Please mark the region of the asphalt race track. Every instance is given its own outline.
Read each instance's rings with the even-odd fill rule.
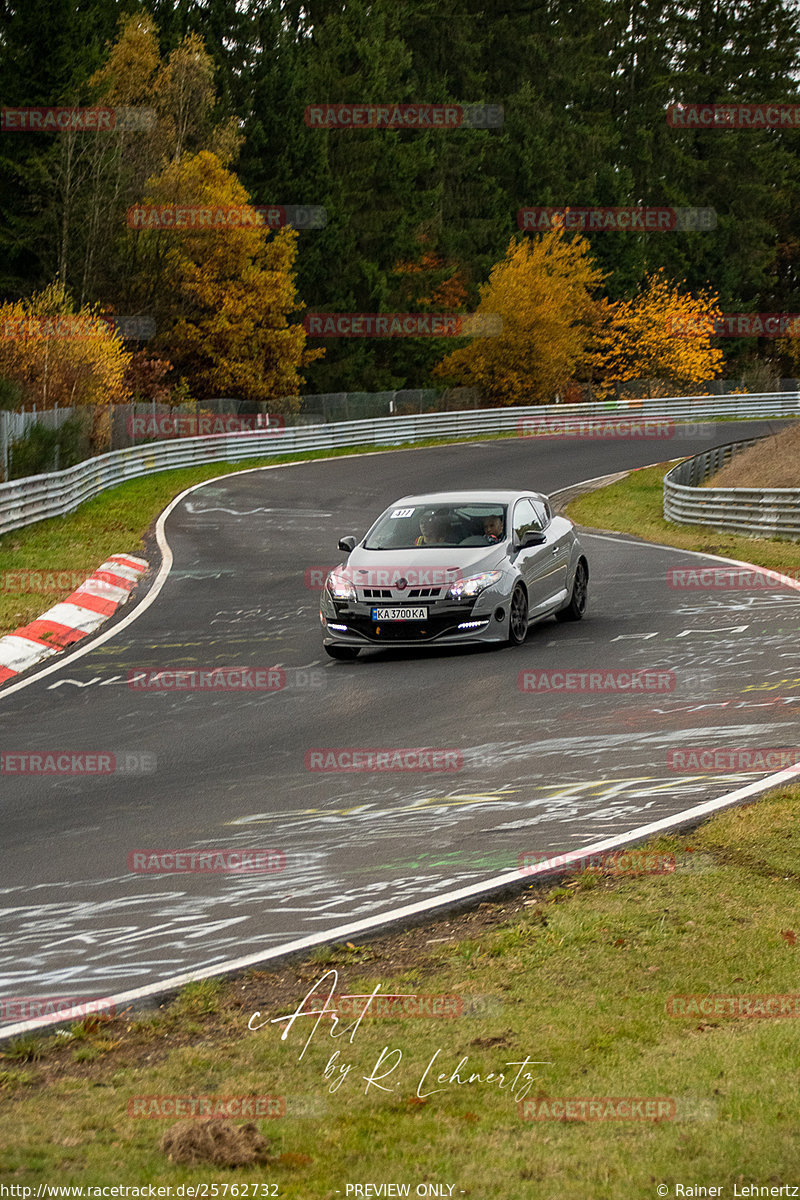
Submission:
[[[89,777],[3,776],[0,808],[0,997],[107,996],[279,946],[375,915],[516,869],[521,853],[562,853],[681,812],[769,773],[683,770],[667,764],[670,750],[704,747],[782,747],[798,745],[800,592],[787,587],[746,591],[675,590],[667,585],[668,568],[707,565],[708,559],[619,536],[584,535],[591,568],[589,611],[582,623],[534,625],[523,648],[369,652],[352,663],[334,663],[322,652],[316,574],[341,560],[337,537],[362,533],[386,504],[406,493],[461,487],[529,487],[548,492],[603,474],[687,454],[774,428],[764,421],[707,426],[707,435],[663,441],[508,439],[322,461],[233,475],[195,490],[177,505],[165,523],[174,566],[154,602],[108,640],[22,686],[0,692],[2,750],[128,754],[129,773]],[[128,854],[143,848],[273,848],[285,854],[285,870],[269,874],[144,874],[128,871]],[[674,672],[674,690],[656,694],[522,692],[517,677],[527,669],[645,668]],[[306,769],[306,751],[327,748],[427,747],[461,751],[461,769],[444,772],[323,772]],[[141,691],[127,685],[130,671],[230,667],[283,668],[287,686],[273,692]]]

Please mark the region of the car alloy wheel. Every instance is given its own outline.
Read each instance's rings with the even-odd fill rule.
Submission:
[[[511,644],[518,645],[524,643],[528,629],[528,602],[527,595],[523,587],[518,583],[514,589],[511,599],[509,621],[509,632],[508,639]]]
[[[584,614],[586,608],[588,595],[588,573],[584,562],[581,558],[577,564],[573,584],[572,594],[570,602],[564,609],[556,612],[555,616],[558,621],[573,621],[580,620]]]

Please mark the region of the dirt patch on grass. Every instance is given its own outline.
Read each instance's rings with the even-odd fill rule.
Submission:
[[[175,1124],[162,1138],[161,1147],[171,1162],[186,1165],[209,1164],[222,1167],[238,1167],[265,1163],[269,1161],[269,1141],[261,1135],[254,1124],[234,1125],[222,1118],[199,1122],[185,1121]]]
[[[775,436],[766,438],[736,456],[714,476],[707,480],[705,486],[715,487],[770,488],[800,488],[800,421]]]

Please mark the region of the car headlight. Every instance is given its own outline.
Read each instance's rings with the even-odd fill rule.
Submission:
[[[355,586],[347,573],[341,570],[335,570],[330,573],[326,582],[326,586],[333,597],[338,600],[351,601],[355,602],[357,598]]]
[[[500,581],[503,572],[493,571],[478,574],[457,580],[450,588],[447,594],[449,598],[456,599],[473,598],[485,589]]]

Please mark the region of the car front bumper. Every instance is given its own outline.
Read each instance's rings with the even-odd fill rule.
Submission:
[[[508,639],[508,603],[492,589],[492,596],[483,593],[474,601],[465,604],[454,601],[428,603],[428,617],[424,620],[372,621],[373,602],[334,601],[327,592],[324,596],[320,616],[324,632],[323,641],[326,645],[334,644],[375,648],[388,646],[401,647],[423,647],[427,645],[466,644],[478,642],[499,643]]]

